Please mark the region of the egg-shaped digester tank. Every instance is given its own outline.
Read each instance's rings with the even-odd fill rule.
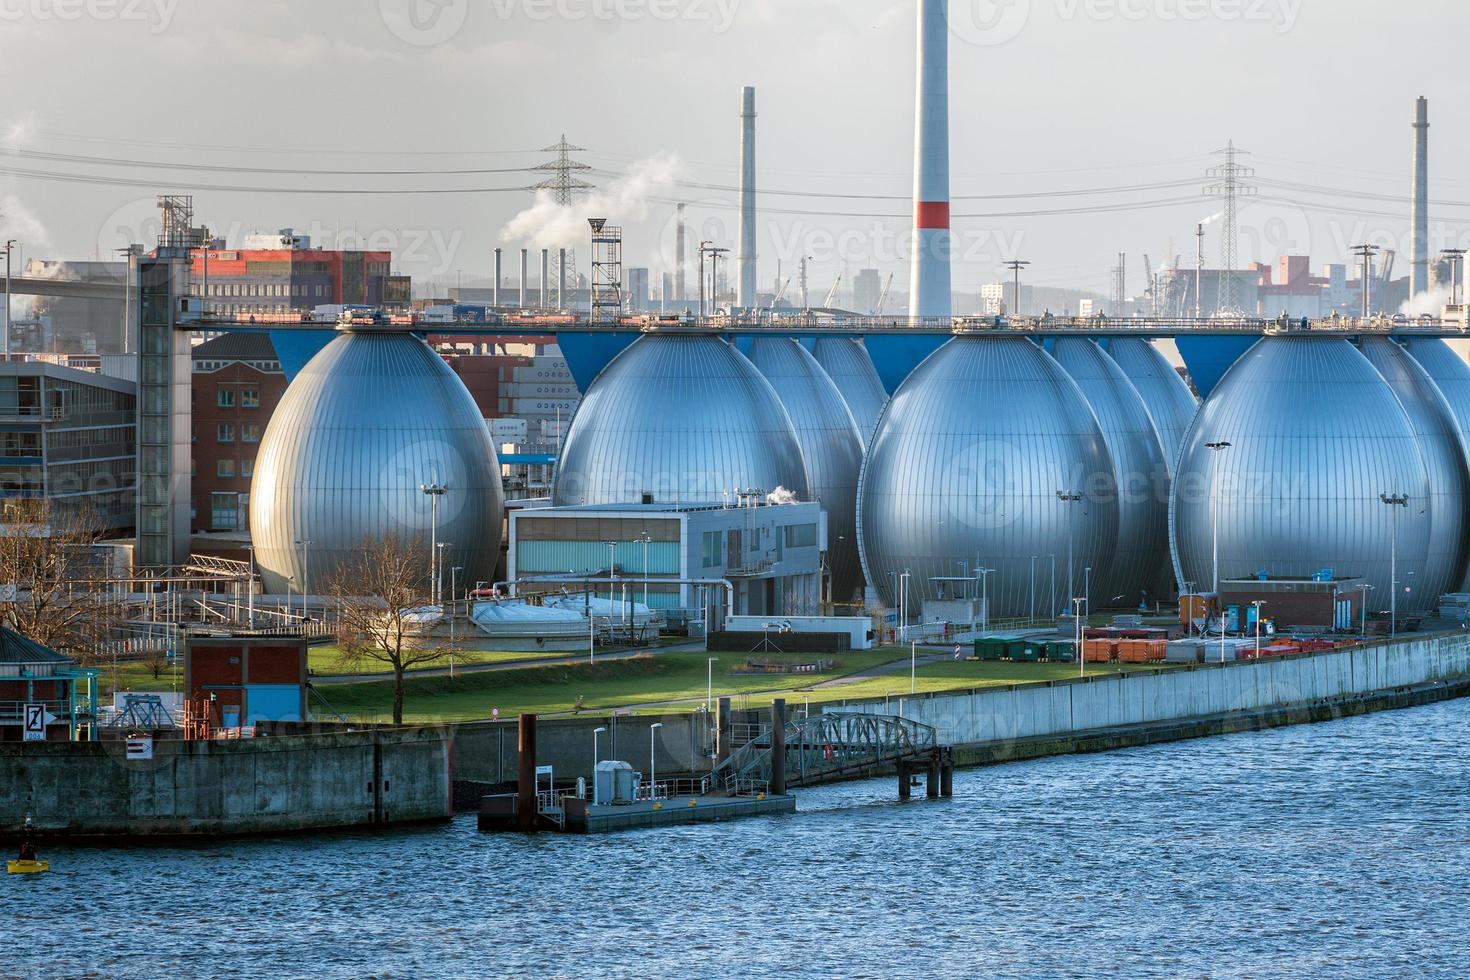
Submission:
[[[865,449],[888,398],[867,349],[857,340],[839,337],[818,337],[813,346],[813,356],[831,378],[846,402],[854,418]]]
[[[924,599],[989,592],[991,618],[1029,616],[1048,619],[1069,606],[1068,595],[1082,595],[1085,568],[1106,568],[1116,545],[1119,519],[1116,498],[1089,492],[1112,481],[1113,466],[1101,428],[1079,388],[1054,359],[1030,340],[1018,337],[960,335],[925,360],[899,388],[884,411],[870,445],[859,488],[859,534],[868,581],[889,608],[898,607],[906,571],[909,607],[916,618]],[[983,586],[971,580],[977,569],[994,569]]]
[[[861,589],[863,580],[856,538],[856,496],[863,455],[863,443],[852,415],[836,386],[813,356],[795,340],[778,337],[757,337],[752,343],[748,358],[770,382],[790,418],[804,458],[812,496],[822,504],[828,519],[828,552],[834,601],[846,601]]]
[[[1204,403],[1183,444],[1171,499],[1171,541],[1180,580],[1208,592],[1214,581],[1212,549],[1217,518],[1220,581],[1258,576],[1307,578],[1329,568],[1337,578],[1363,580],[1377,591],[1369,603],[1389,609],[1394,576],[1401,587],[1399,611],[1419,606],[1431,528],[1429,478],[1412,424],[1388,385],[1369,361],[1345,339],[1322,337],[1266,337],[1250,349],[1225,375]],[[1407,499],[1407,506],[1385,503],[1385,499]]]
[[[628,503],[719,503],[744,490],[774,491],[783,487],[803,501],[811,500],[804,459],[790,419],[773,389],[751,362],[725,340],[707,335],[671,332],[645,334],[611,361],[588,388],[573,419],[564,442],[554,482],[553,501],[558,506]]]
[[[1470,500],[1470,476],[1465,447],[1453,412],[1445,398],[1423,367],[1388,337],[1368,337],[1361,342],[1360,350],[1379,372],[1398,399],[1418,437],[1419,447],[1428,473],[1431,528],[1424,578],[1418,587],[1428,601],[1436,602],[1441,594],[1458,591],[1470,561],[1470,526],[1465,509]]]
[[[310,360],[291,383],[270,420],[256,456],[249,508],[254,551],[267,593],[285,594],[288,588],[321,594],[344,563],[360,552],[364,541],[394,537],[423,548],[427,576],[431,535],[446,543],[444,568],[460,568],[460,582],[491,580],[498,559],[504,508],[500,468],[484,419],[463,382],[429,346],[410,333],[379,328],[346,329]],[[436,503],[421,489],[428,484],[446,488]]]
[[[1185,381],[1153,343],[1145,338],[1110,338],[1107,344],[1107,353],[1120,367],[1133,385],[1149,412],[1161,445],[1166,463],[1172,476],[1181,442],[1199,408],[1199,402]]]
[[[1119,597],[1121,605],[1135,606],[1148,598],[1162,571],[1170,564],[1168,544],[1168,500],[1169,476],[1162,448],[1149,411],[1122,369],[1091,338],[1065,337],[1056,339],[1051,353],[1078,385],[1096,415],[1112,458],[1119,512],[1118,542],[1111,565],[1094,571],[1094,608],[1103,608]]]
[[[1403,348],[1425,371],[1442,394],[1454,417],[1462,443],[1470,454],[1470,365],[1441,338],[1412,337],[1404,342]],[[1455,591],[1470,591],[1470,569],[1468,569]]]

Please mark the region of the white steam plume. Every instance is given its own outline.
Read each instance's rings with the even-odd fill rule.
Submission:
[[[1398,312],[1407,316],[1415,317],[1427,314],[1436,316],[1440,314],[1443,307],[1449,303],[1451,296],[1451,290],[1449,286],[1437,286],[1436,288],[1415,295],[1409,300],[1402,304]]]
[[[1223,212],[1216,212],[1216,213],[1201,220],[1197,223],[1203,226],[1208,226],[1223,218]]]
[[[569,206],[557,205],[550,190],[538,191],[533,205],[514,216],[499,234],[502,242],[519,242],[534,248],[573,248],[584,244],[589,233],[587,223],[588,217],[605,217],[616,223],[641,220],[647,217],[651,197],[668,191],[683,172],[683,163],[675,154],[659,154],[630,165],[627,175]]]

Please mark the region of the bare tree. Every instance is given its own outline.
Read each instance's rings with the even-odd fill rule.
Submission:
[[[59,507],[50,501],[11,499],[0,506],[0,622],[40,644],[75,655],[86,663],[100,641],[111,637],[124,616],[124,603],[105,580],[107,571],[100,567],[93,546],[101,540],[100,525],[88,512]]]
[[[168,651],[163,647],[149,642],[144,648],[139,658],[143,666],[149,670],[154,680],[159,680],[164,672],[170,665]]]
[[[440,661],[447,653],[429,634],[415,613],[431,604],[426,575],[426,545],[415,539],[403,539],[391,535],[381,539],[367,539],[329,580],[326,591],[336,612],[339,647],[345,664],[369,661],[389,665],[393,674],[393,724],[403,724],[406,670]]]

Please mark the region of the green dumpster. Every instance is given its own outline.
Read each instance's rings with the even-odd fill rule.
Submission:
[[[1007,650],[1007,645],[1005,639],[989,638],[983,638],[975,640],[975,656],[982,661],[999,661],[1005,658]]]
[[[1009,658],[1014,662],[1039,662],[1044,651],[1044,645],[1028,640],[1013,640],[1008,645]]]
[[[1076,644],[1072,641],[1054,640],[1047,643],[1047,659],[1052,662],[1058,662],[1071,663],[1076,662]]]

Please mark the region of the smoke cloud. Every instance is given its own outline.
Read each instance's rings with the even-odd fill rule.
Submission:
[[[514,216],[500,233],[500,240],[508,243],[515,242],[536,248],[572,248],[585,244],[589,233],[587,222],[588,217],[605,217],[615,224],[646,219],[653,198],[669,192],[685,169],[678,155],[664,153],[633,163],[626,175],[568,206],[558,205],[549,190],[538,191],[533,205]]]
[[[1216,213],[1201,220],[1197,223],[1203,226],[1208,226],[1223,218],[1223,212],[1216,212]]]
[[[1432,290],[1421,292],[1402,304],[1398,312],[1404,315],[1414,317],[1424,315],[1439,315],[1445,305],[1449,303],[1451,296],[1450,286],[1439,286]]]

